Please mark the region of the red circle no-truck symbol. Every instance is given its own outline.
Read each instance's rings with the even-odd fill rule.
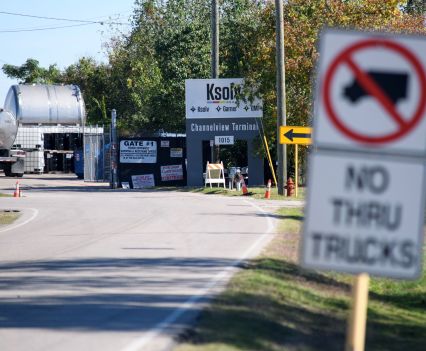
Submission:
[[[373,144],[379,144],[394,141],[400,138],[411,131],[419,122],[422,118],[426,105],[426,76],[421,64],[414,54],[402,46],[394,42],[382,39],[370,39],[358,42],[350,46],[343,51],[334,59],[326,72],[324,82],[324,103],[327,114],[334,125],[345,135],[358,142]],[[414,69],[419,82],[420,99],[414,113],[410,118],[404,119],[397,110],[395,105],[383,90],[370,75],[359,67],[352,57],[355,52],[372,48],[374,49],[383,48],[397,53],[409,62]],[[336,113],[331,98],[331,83],[336,71],[342,65],[347,65],[352,72],[359,85],[372,97],[376,100],[386,113],[397,125],[397,130],[391,133],[373,136],[367,135],[354,131],[347,126]]]

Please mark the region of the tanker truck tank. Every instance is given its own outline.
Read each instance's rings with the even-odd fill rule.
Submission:
[[[14,85],[9,89],[4,106],[4,114],[0,116],[0,167],[3,169],[6,176],[22,176],[24,172],[25,154],[24,150],[11,149],[15,139],[19,125],[41,124],[48,125],[84,125],[85,119],[85,110],[83,98],[79,87],[75,85],[24,85]]]
[[[24,84],[22,85],[13,85],[9,90],[5,100],[4,109],[12,112],[16,117],[18,123],[23,124],[42,124],[83,125],[85,120],[85,110],[83,98],[79,87],[75,85],[41,85],[43,84],[31,85]]]
[[[18,127],[17,122],[15,116],[11,112],[0,109],[0,167],[4,172],[6,176],[15,176],[22,177],[24,173],[24,165],[25,153],[21,150],[10,150],[15,140],[17,133]]]
[[[17,134],[17,130],[18,128],[16,120],[13,114],[0,108],[0,150],[9,150],[12,146]]]

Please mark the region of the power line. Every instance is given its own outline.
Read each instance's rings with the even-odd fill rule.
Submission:
[[[99,24],[95,22],[96,23],[85,23],[72,25],[60,26],[51,27],[37,28],[20,29],[12,30],[0,30],[0,33],[8,33],[27,32],[40,31],[49,30],[60,29],[64,28],[77,27],[86,26],[88,25]]]
[[[10,12],[0,11],[0,14],[16,16],[25,17],[35,18],[39,19],[54,20],[60,21],[75,22],[91,24],[100,24],[102,25],[106,23],[108,24],[121,25],[127,25],[129,24],[124,22],[104,21],[99,21],[81,20],[77,19],[61,18],[54,17],[40,16],[26,14],[20,13],[16,13]]]

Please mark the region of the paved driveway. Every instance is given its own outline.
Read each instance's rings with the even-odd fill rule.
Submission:
[[[201,195],[183,192],[145,191],[112,191],[104,184],[87,184],[79,180],[57,175],[29,177],[19,180],[24,189],[24,198],[0,198],[0,208],[19,209],[23,215],[13,225],[0,228],[0,351],[74,350],[131,351],[142,350],[168,350],[173,344],[173,337],[193,322],[195,316],[207,301],[222,288],[242,259],[256,255],[272,237],[275,223],[265,203],[236,198]],[[0,178],[0,192],[9,193],[17,179]]]

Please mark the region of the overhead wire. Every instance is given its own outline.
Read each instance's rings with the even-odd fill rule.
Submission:
[[[40,31],[49,30],[58,29],[74,27],[80,27],[82,26],[93,25],[97,23],[82,23],[80,24],[71,25],[57,26],[53,27],[35,28],[22,29],[8,30],[0,30],[0,33],[7,33],[26,32]]]
[[[64,18],[52,17],[42,16],[32,15],[20,13],[8,12],[4,11],[0,11],[0,14],[10,15],[14,16],[27,17],[40,19],[53,20],[60,21],[75,22],[91,24],[99,24],[103,25],[103,24],[126,25],[130,23],[111,21],[96,21],[90,20],[74,19]]]
[[[0,14],[7,15],[25,17],[47,20],[61,21],[79,23],[71,25],[61,25],[46,27],[24,28],[18,29],[14,29],[0,30],[0,33],[11,33],[28,32],[41,31],[61,29],[68,28],[78,27],[90,25],[131,25],[128,23],[109,20],[94,20],[76,19],[57,17],[40,16],[21,13],[10,12],[4,11],[0,11]]]

